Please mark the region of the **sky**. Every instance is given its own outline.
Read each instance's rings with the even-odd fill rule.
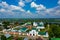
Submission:
[[[0,18],[60,18],[60,0],[0,0]]]

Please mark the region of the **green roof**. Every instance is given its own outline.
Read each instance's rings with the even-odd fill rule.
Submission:
[[[36,28],[32,28],[32,30],[36,30]]]
[[[40,26],[42,26],[40,27],[44,26],[43,22],[41,22],[37,25]]]
[[[30,30],[25,31],[28,32],[32,30]]]
[[[27,22],[27,24],[31,24],[31,22]]]
[[[38,29],[35,30],[38,31]]]
[[[46,32],[38,32],[39,35],[46,35]]]
[[[24,27],[20,29],[23,33],[24,32],[28,29],[25,27]]]
[[[39,24],[37,25],[41,27],[45,25]]]

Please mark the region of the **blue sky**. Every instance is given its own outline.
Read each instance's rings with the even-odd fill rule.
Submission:
[[[0,18],[60,18],[60,0],[1,0],[0,5]]]

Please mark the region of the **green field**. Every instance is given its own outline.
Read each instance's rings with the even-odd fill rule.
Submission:
[[[21,22],[30,22],[28,21],[32,22],[34,21],[37,22],[43,21],[44,22],[60,22],[60,18],[0,18],[0,23],[1,21],[5,21],[16,22],[14,21]]]
[[[60,38],[51,38],[51,40],[60,40]]]

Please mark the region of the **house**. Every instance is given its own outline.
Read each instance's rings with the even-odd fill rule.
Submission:
[[[38,24],[35,22],[33,22],[33,26],[37,26]]]
[[[3,26],[2,22],[0,22],[0,26],[1,24]]]
[[[40,23],[33,22],[33,27],[30,22],[26,24],[27,25],[21,28],[17,27],[20,28],[18,30],[16,29],[11,30],[11,31],[16,32],[17,30],[18,34],[20,33],[24,35],[25,34],[27,36],[38,36],[49,37],[48,32],[44,31],[41,31],[42,28],[42,30],[45,29],[44,24],[43,22],[38,22]],[[30,29],[29,30],[29,28],[30,28]]]

